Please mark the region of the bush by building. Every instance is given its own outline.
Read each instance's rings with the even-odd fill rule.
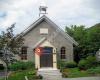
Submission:
[[[100,66],[98,67],[91,68],[87,70],[88,73],[93,75],[98,74],[100,74]]]
[[[89,56],[85,59],[80,60],[78,65],[79,69],[83,69],[84,70],[88,69],[92,67],[96,67],[98,64],[95,57],[93,56]]]
[[[67,65],[64,67],[69,68],[73,68],[77,67],[77,63],[75,62],[68,62],[64,65]]]
[[[34,68],[35,66],[33,62],[21,62],[17,61],[19,62],[14,63],[10,65],[9,64],[9,69],[13,71],[21,70],[25,70],[30,68]]]

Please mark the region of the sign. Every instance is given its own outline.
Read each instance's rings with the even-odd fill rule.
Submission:
[[[53,52],[53,48],[51,47],[39,47],[35,49],[35,53],[40,56],[40,55],[45,54],[52,54]]]
[[[50,47],[44,47],[43,50],[43,54],[52,54],[52,49],[54,48]]]
[[[40,34],[48,34],[48,29],[46,28],[40,28]]]
[[[43,48],[41,47],[39,47],[35,49],[35,53],[40,56],[42,53]]]

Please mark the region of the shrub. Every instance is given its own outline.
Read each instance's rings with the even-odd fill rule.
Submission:
[[[97,66],[96,58],[93,56],[88,56],[86,59],[82,60],[79,61],[78,67],[81,69],[89,69],[89,68]]]
[[[25,70],[30,68],[34,68],[34,63],[32,62],[18,62],[14,63],[10,65],[9,64],[9,69],[13,71],[20,70]]]
[[[93,74],[100,74],[100,67],[94,67],[96,68],[91,68],[87,70],[88,73]]]
[[[87,64],[88,68],[95,66],[96,66],[96,57],[93,56],[89,56],[85,59],[87,60]]]
[[[87,60],[83,59],[84,60],[80,60],[78,65],[79,69],[86,70],[87,68],[86,64],[87,66]]]
[[[64,61],[61,60],[60,62],[59,60],[57,64],[58,68],[62,69],[60,68],[65,68],[65,61]]]
[[[67,62],[65,65],[66,68],[73,68],[77,67],[77,64],[74,62]]]
[[[69,71],[70,73],[70,69],[63,69],[62,72],[62,77],[67,78],[68,76]]]
[[[35,68],[35,64],[32,62],[24,62],[23,64],[25,68],[29,69],[30,68]]]
[[[67,78],[68,77],[68,73],[66,72],[62,72],[62,77]]]
[[[28,70],[19,71],[15,71],[11,73],[8,77],[8,80],[25,80],[25,76],[27,76],[28,80],[39,80],[40,76],[36,75],[36,70],[32,69],[26,69]]]
[[[97,61],[96,64],[98,66],[100,66],[100,61]]]
[[[36,71],[31,71],[27,73],[30,75],[36,75]]]

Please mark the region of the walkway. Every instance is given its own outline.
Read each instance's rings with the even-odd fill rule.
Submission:
[[[47,68],[43,68],[38,70],[38,74],[42,75],[43,76],[43,80],[100,80],[100,77],[87,77],[73,78],[62,78],[62,76],[60,75],[62,75],[58,69]]]
[[[100,77],[84,77],[80,78],[68,78],[62,80],[100,80]]]

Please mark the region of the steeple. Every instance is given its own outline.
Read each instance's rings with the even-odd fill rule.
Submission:
[[[47,14],[47,7],[45,3],[45,0],[41,0],[41,3],[39,9],[39,18],[42,14],[43,15]]]

